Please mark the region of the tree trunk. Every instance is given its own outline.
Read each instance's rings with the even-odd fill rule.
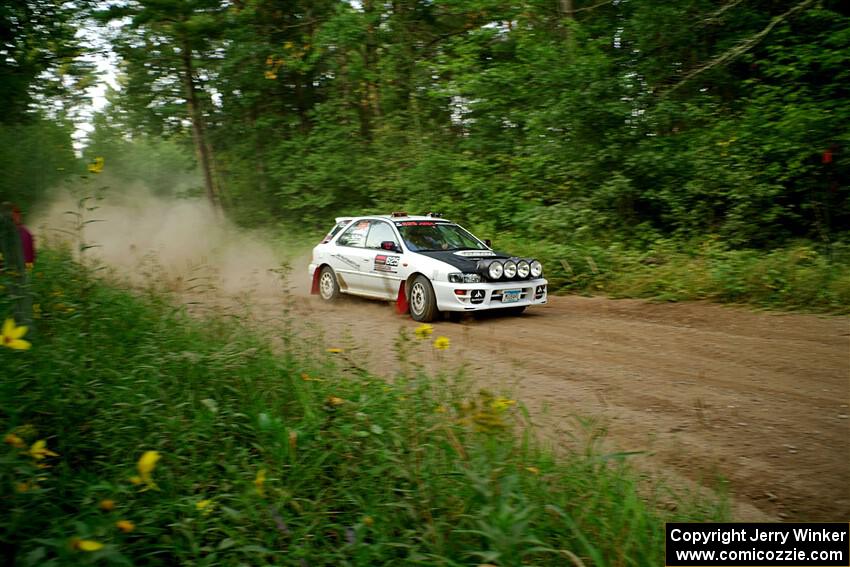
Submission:
[[[374,6],[372,0],[364,0],[362,6],[368,20],[364,53],[365,83],[361,98],[361,133],[365,139],[371,139],[373,125],[371,120],[380,116],[379,94],[375,78],[377,74],[377,46],[375,36],[375,27],[372,19],[374,15]]]
[[[212,159],[211,155],[212,151],[207,142],[202,114],[194,80],[194,72],[191,51],[188,41],[184,41],[182,47],[183,81],[188,108],[188,112],[192,127],[194,144],[203,175],[205,187],[205,193],[210,204],[216,213],[221,213],[221,202],[215,182],[213,172]]]
[[[574,39],[572,27],[571,27],[575,18],[573,0],[559,0],[559,7],[563,17],[568,20],[564,28],[565,37],[571,57],[574,50]]]

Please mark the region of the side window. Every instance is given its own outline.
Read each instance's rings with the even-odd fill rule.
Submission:
[[[366,220],[362,220],[360,221],[356,221],[347,229],[340,236],[337,240],[337,244],[342,246],[357,247],[365,247],[366,238],[370,225],[370,221]]]
[[[350,220],[344,220],[335,224],[331,231],[326,235],[322,241],[322,243],[326,243],[333,239],[334,236],[338,233],[346,226],[347,226]]]
[[[346,226],[347,226],[350,221],[347,220],[337,223],[327,236],[329,240],[333,238],[336,234]]]
[[[397,238],[391,226],[387,222],[373,220],[371,223],[371,227],[366,242],[366,248],[375,249],[381,249],[381,243],[385,241],[391,241],[397,243]]]

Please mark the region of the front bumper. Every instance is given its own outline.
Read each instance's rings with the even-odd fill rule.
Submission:
[[[436,296],[437,306],[440,311],[476,311],[517,307],[522,307],[547,303],[548,291],[548,281],[542,277],[537,279],[495,282],[485,282],[474,284],[465,284],[431,281]]]

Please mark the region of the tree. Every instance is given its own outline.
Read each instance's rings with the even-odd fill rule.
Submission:
[[[89,2],[82,1],[73,6],[48,0],[24,0],[3,3],[0,10],[0,98],[4,103],[0,115],[0,161],[3,165],[3,174],[0,178],[0,201],[14,201],[27,212],[65,177],[74,171],[76,166],[71,140],[72,126],[68,119],[69,109],[78,104],[83,91],[91,82],[91,66],[79,58],[82,52],[76,32],[80,23],[78,8],[84,8]]]
[[[217,61],[215,40],[220,36],[224,9],[222,3],[215,0],[138,0],[126,5],[114,6],[97,14],[101,21],[128,19],[117,49],[123,60],[126,74],[125,83],[128,92],[129,112],[144,117],[136,121],[150,130],[165,132],[168,128],[179,129],[182,117],[189,121],[207,198],[210,204],[218,211],[221,207],[221,192],[215,170],[213,150],[208,138],[208,109],[213,94],[206,86],[215,74]],[[173,113],[176,108],[183,110],[178,114]],[[148,101],[143,107],[138,101]],[[155,109],[151,118],[150,107]]]

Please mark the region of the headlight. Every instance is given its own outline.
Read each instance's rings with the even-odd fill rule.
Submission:
[[[481,277],[479,274],[471,273],[449,273],[448,276],[448,281],[452,283],[481,283]]]
[[[509,260],[504,263],[504,273],[505,277],[510,279],[515,277],[517,273],[517,264],[513,261]]]
[[[533,278],[537,278],[541,276],[543,271],[542,264],[537,260],[533,260],[530,265],[530,272]]]
[[[496,280],[500,279],[503,274],[504,270],[503,266],[499,261],[494,261],[489,265],[488,270],[488,275],[491,279]]]
[[[517,275],[521,278],[527,278],[530,272],[530,266],[528,262],[524,260],[522,260],[517,263]]]

